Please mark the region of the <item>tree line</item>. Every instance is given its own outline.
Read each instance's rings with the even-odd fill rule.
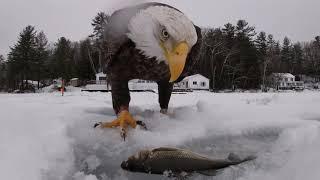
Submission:
[[[28,89],[27,84],[28,86],[27,80],[38,81],[38,89],[41,84],[49,85],[55,79],[61,78],[68,81],[72,78],[76,77],[84,81],[84,82],[95,78],[95,73],[101,71],[101,64],[103,56],[102,53],[103,28],[109,16],[104,13],[99,13],[92,21],[93,33],[83,40],[74,42],[71,41],[65,37],[61,37],[54,43],[49,44],[45,32],[38,32],[35,27],[30,25],[24,28],[18,36],[18,40],[14,46],[10,47],[10,51],[7,57],[7,61],[4,61],[4,56],[0,56],[0,89],[22,89],[20,90]]]
[[[273,35],[262,32],[257,33],[255,27],[251,26],[244,20],[239,20],[235,25],[228,23],[219,28],[203,28],[203,34],[202,47],[200,59],[201,67],[205,67],[204,72],[210,79],[211,88],[216,89],[228,89],[232,88],[255,89],[266,84],[266,79],[272,72],[287,72],[295,75],[304,74],[310,76],[320,76],[320,35],[309,42],[291,42],[289,38],[285,37],[281,43],[274,39]],[[37,87],[40,87],[40,83],[48,85],[55,79],[60,78],[67,80],[76,77],[85,82],[95,78],[95,74],[102,71],[103,65],[103,59],[107,57],[108,51],[105,47],[104,27],[108,22],[110,16],[100,11],[94,18],[91,23],[93,27],[93,33],[84,40],[73,42],[64,37],[59,38],[54,44],[49,43],[44,32],[36,30],[34,26],[27,26],[21,32],[15,45],[11,47],[7,58],[0,54],[0,89],[27,89],[27,80],[31,80],[39,82]]]
[[[294,43],[286,36],[282,42],[274,39],[273,35],[262,31],[258,33],[255,31],[255,27],[251,26],[244,20],[239,20],[235,25],[228,23],[221,28],[208,28],[203,31],[203,44],[202,48],[201,61],[204,65],[207,76],[211,77],[211,86],[215,89],[237,88],[248,89],[256,89],[266,85],[267,77],[272,73],[290,73],[294,75],[305,75],[313,77],[320,76],[319,67],[320,69],[320,36],[315,37],[315,39],[308,42],[298,42]]]

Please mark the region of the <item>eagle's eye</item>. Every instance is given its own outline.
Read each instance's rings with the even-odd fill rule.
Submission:
[[[162,29],[162,38],[164,41],[168,39],[169,38],[169,34],[167,30],[166,29]]]

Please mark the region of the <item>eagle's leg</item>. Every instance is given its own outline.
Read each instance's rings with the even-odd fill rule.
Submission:
[[[132,116],[129,111],[130,93],[129,95],[128,81],[120,80],[115,80],[113,81],[112,82],[112,96],[113,106],[114,110],[117,115],[117,119],[111,122],[104,122],[99,124],[101,128],[109,128],[120,127],[120,132],[121,137],[125,139],[128,125],[132,127],[132,128],[136,128],[137,122]]]
[[[161,81],[157,82],[158,86],[159,100],[160,108],[161,108],[160,112],[164,114],[166,114],[168,109],[168,105],[170,100],[173,88],[173,83],[171,83],[167,81]]]

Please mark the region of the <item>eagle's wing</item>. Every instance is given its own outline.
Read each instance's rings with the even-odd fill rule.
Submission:
[[[131,9],[122,9],[117,11],[112,14],[110,18],[108,23],[105,28],[104,43],[106,53],[105,64],[103,69],[108,72],[112,62],[115,58],[114,58],[118,51],[122,45],[129,41],[129,40],[126,34],[128,33],[128,25],[131,19],[138,11],[137,9],[133,9],[129,8]]]

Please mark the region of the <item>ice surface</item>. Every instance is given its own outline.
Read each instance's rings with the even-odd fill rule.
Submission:
[[[130,130],[127,142],[122,142],[117,129],[104,130],[91,128],[95,122],[114,119],[111,97],[110,93],[91,93],[75,91],[68,91],[63,98],[58,92],[52,93],[28,94],[0,94],[0,165],[1,179],[9,179],[13,180],[28,179],[38,180],[43,179],[53,180],[57,179],[92,180],[101,179],[105,180],[116,179],[166,179],[162,176],[126,172],[120,169],[121,162],[141,149],[168,146],[184,148],[212,157],[223,158],[232,152],[242,157],[249,155],[257,155],[258,159],[225,170],[216,177],[206,177],[194,174],[193,179],[217,179],[262,180],[277,179],[281,180],[320,179],[320,113],[319,109],[320,101],[320,96],[319,92],[295,93],[252,93],[216,94],[204,92],[195,92],[183,95],[179,94],[173,95],[170,104],[169,115],[159,114],[158,95],[154,93],[131,93],[131,111],[136,118],[145,121],[150,131],[145,131],[139,128]]]

